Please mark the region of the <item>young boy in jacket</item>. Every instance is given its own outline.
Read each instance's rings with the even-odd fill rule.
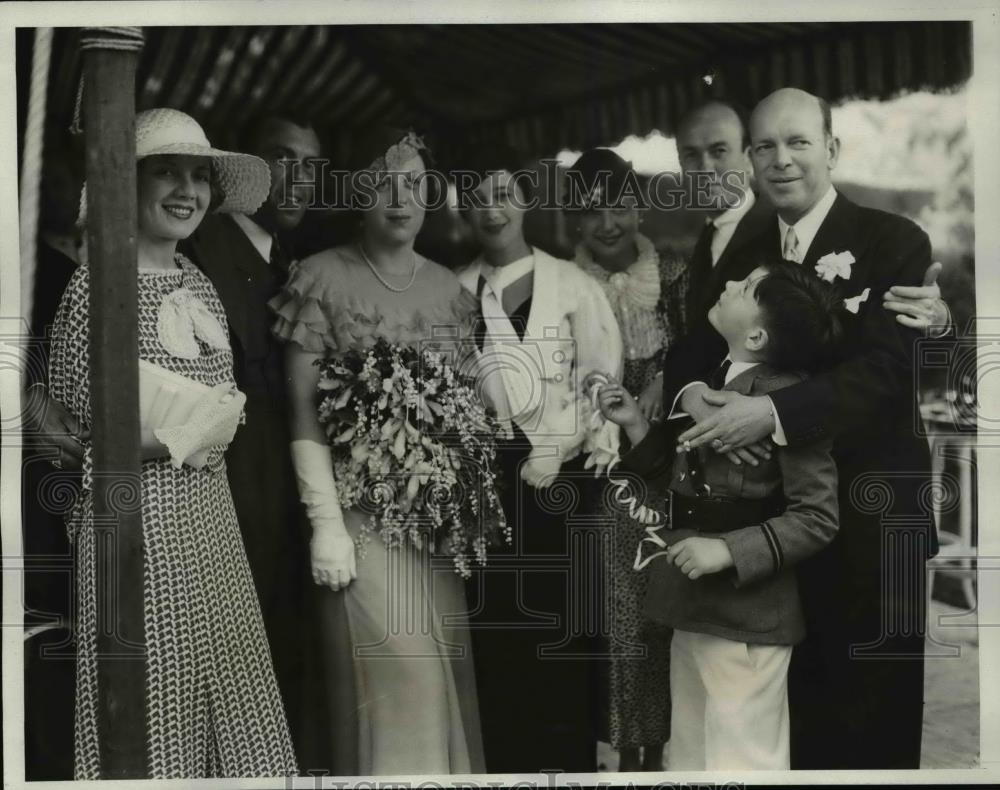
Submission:
[[[780,447],[757,465],[736,465],[708,448],[677,454],[675,436],[690,422],[679,414],[651,427],[633,398],[615,381],[601,388],[598,398],[604,416],[624,428],[633,448],[622,457],[619,470],[650,479],[669,473],[670,522],[653,541],[666,549],[652,558],[645,615],[675,629],[671,649],[671,689],[673,709],[669,762],[670,770],[787,770],[789,766],[789,730],[787,674],[793,645],[804,637],[805,629],[793,565],[823,549],[833,538],[838,527],[837,476],[828,441],[801,447]],[[750,395],[762,395],[800,381],[805,374],[833,356],[841,330],[842,303],[828,285],[793,263],[777,262],[757,267],[744,281],[730,282],[708,313],[711,324],[727,342],[728,354],[717,372],[716,386]]]

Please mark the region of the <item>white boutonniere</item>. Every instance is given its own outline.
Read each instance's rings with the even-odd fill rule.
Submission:
[[[856,315],[860,309],[860,305],[868,300],[871,289],[867,287],[862,293],[854,297],[844,299],[844,307],[851,313]]]
[[[830,253],[820,258],[816,265],[816,272],[819,277],[827,282],[832,282],[839,276],[846,280],[850,278],[851,274],[851,265],[856,261],[850,250],[836,253]]]

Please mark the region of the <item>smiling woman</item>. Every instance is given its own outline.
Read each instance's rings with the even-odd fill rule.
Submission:
[[[142,159],[138,164],[138,218],[142,236],[150,240],[157,239],[167,244],[185,239],[197,228],[208,210],[212,195],[211,185],[212,175],[210,160],[190,155],[154,155]]]
[[[579,239],[575,252],[576,264],[602,284],[615,315],[625,347],[623,386],[636,396],[650,418],[660,415],[662,380],[658,375],[665,351],[683,331],[683,305],[687,295],[688,272],[681,258],[656,251],[652,242],[640,232],[641,215],[626,187],[635,174],[631,165],[610,149],[598,148],[585,151],[570,168],[586,186],[599,185],[590,192],[590,201],[574,206],[568,217],[575,222]],[[669,630],[645,623],[640,611],[646,588],[646,576],[631,572],[635,549],[644,527],[623,510],[608,508],[602,516],[614,524],[614,550],[607,559],[608,594],[606,615],[614,630],[607,646],[612,658],[608,665],[608,702],[602,717],[603,738],[620,752],[619,770],[662,770],[663,746],[670,732]],[[645,657],[638,655],[636,644],[645,647]]]
[[[157,109],[136,116],[138,231],[138,342],[142,432],[141,501],[144,548],[143,612],[147,666],[146,691],[149,777],[154,779],[287,775],[296,766],[259,609],[237,522],[223,455],[240,422],[244,396],[236,390],[226,317],[215,288],[205,275],[175,249],[195,230],[212,203],[213,183],[217,183],[218,211],[253,211],[265,200],[269,185],[268,165],[254,157],[212,149],[196,121],[175,110]],[[100,779],[104,734],[98,727],[98,542],[104,539],[95,518],[90,440],[84,444],[82,490],[67,519],[77,558],[77,665],[75,747],[75,778]],[[90,266],[84,262],[72,277],[60,304],[53,334],[50,368],[51,393],[77,420],[85,433],[91,429],[89,308],[90,304]],[[179,407],[194,400],[193,407],[176,419]]]

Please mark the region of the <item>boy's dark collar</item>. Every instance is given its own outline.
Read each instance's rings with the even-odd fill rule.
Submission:
[[[754,383],[759,379],[772,379],[783,375],[773,368],[766,362],[761,362],[733,377],[724,387],[725,390],[737,392],[744,395],[750,395],[754,388]]]

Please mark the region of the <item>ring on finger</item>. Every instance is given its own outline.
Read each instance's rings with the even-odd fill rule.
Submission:
[[[723,446],[723,442],[721,439],[717,438],[712,441],[712,447],[718,450],[719,449]]]

